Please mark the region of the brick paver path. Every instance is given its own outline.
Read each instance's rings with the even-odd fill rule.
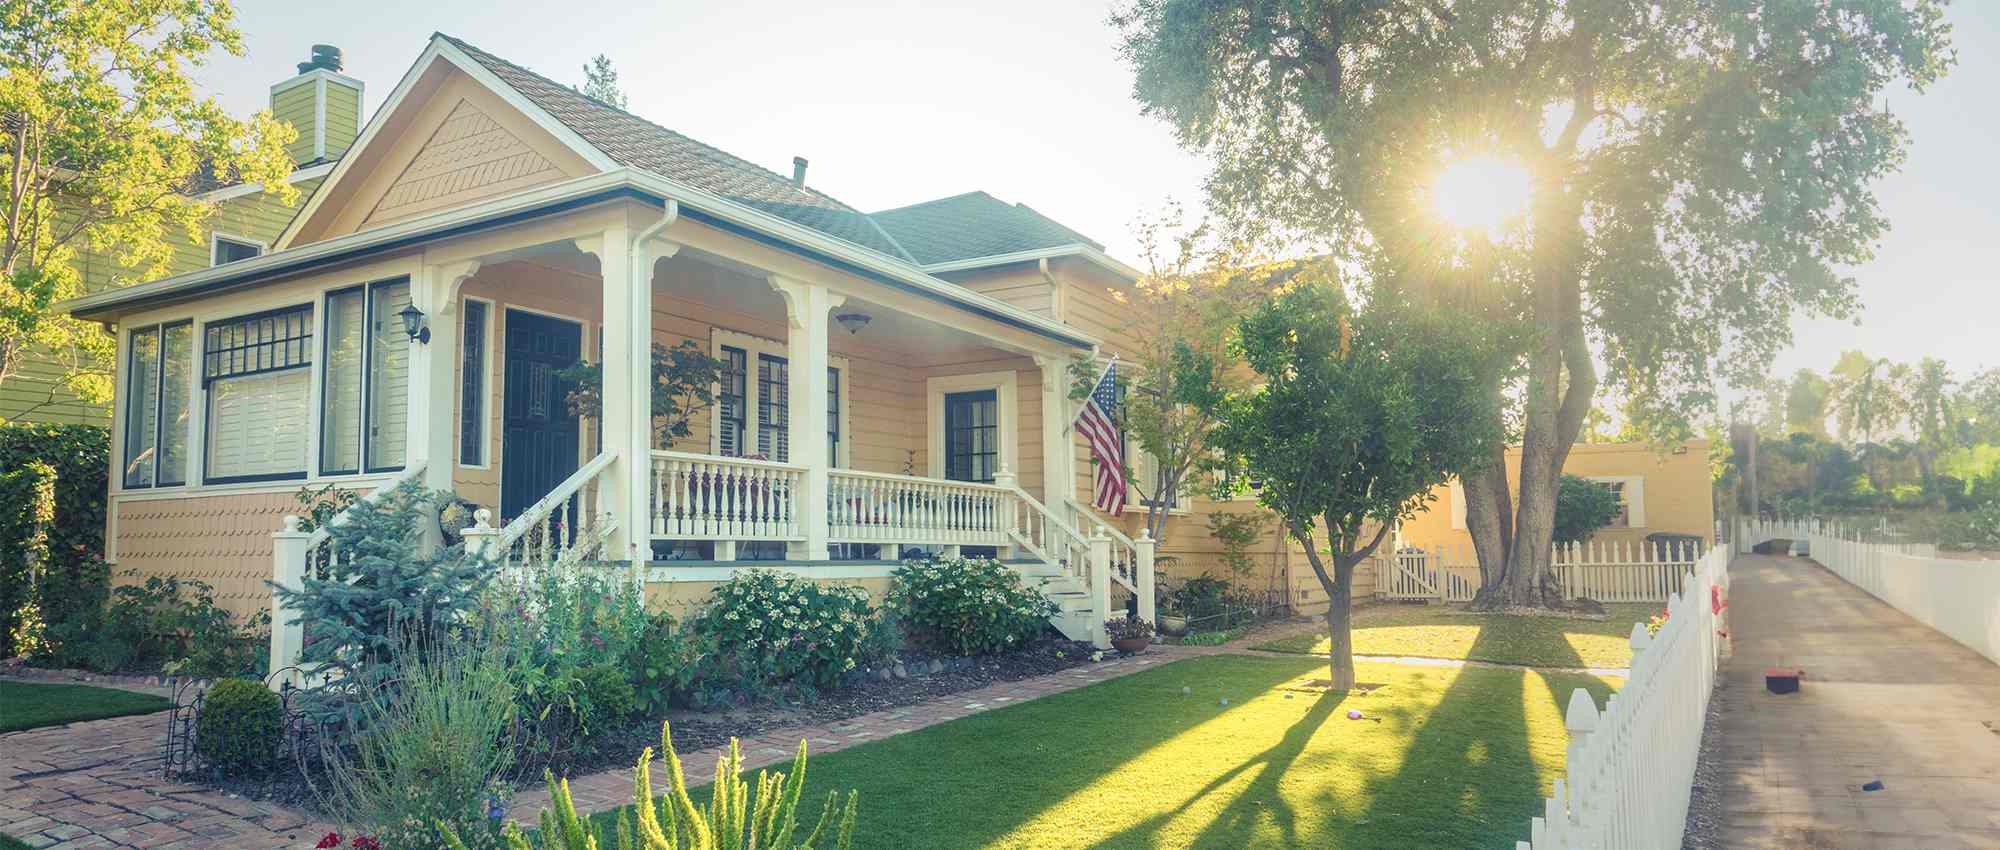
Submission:
[[[1724,845],[1733,848],[1925,848],[2000,848],[2000,668],[1806,560],[1746,554],[1732,563],[1730,609],[1734,654],[1725,673],[1731,681],[1715,709],[1723,713],[1719,773],[1724,811]],[[1807,673],[1800,693],[1778,697],[1764,690],[1763,671],[1770,666],[1802,667]],[[1883,791],[1860,791],[1860,786],[1876,779],[1885,784]]]
[[[186,848],[306,848],[328,830],[294,811],[164,779],[161,771],[166,712],[76,723],[0,735],[0,832],[25,840],[30,846],[80,850],[84,848],[145,848],[149,850],[182,850]]]

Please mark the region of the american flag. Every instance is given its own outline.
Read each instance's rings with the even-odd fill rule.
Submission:
[[[1073,423],[1073,427],[1087,440],[1097,467],[1092,507],[1113,516],[1120,516],[1127,499],[1127,487],[1123,462],[1123,437],[1109,412],[1116,406],[1115,357],[1096,384]]]

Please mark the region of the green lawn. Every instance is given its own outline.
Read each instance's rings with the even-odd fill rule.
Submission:
[[[1559,668],[1625,668],[1631,663],[1630,634],[1634,623],[1644,621],[1663,606],[1633,605],[1608,605],[1605,621],[1495,614],[1467,614],[1446,606],[1379,605],[1355,611],[1353,625],[1354,652],[1359,655],[1394,656],[1469,660]],[[1298,635],[1257,645],[1255,649],[1288,653],[1325,655],[1329,645],[1323,633]]]
[[[812,758],[804,811],[815,817],[828,790],[860,790],[856,847],[937,848],[1498,848],[1524,838],[1562,764],[1567,739],[1558,706],[1580,685],[1603,699],[1612,685],[1590,676],[1507,669],[1360,665],[1360,678],[1388,686],[1367,695],[1315,692],[1299,686],[1326,673],[1323,663],[1303,658],[1217,656],[1199,658]],[[691,780],[708,777],[713,764],[687,764]],[[1351,708],[1382,721],[1347,720]]]
[[[72,684],[36,683],[0,680],[0,733],[104,718],[153,712],[171,708],[169,701],[160,697],[120,690]]]
[[[0,834],[0,850],[31,850],[30,845],[20,840],[4,834]]]

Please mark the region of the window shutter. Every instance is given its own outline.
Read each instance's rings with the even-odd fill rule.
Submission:
[[[207,476],[219,479],[303,474],[305,467],[305,426],[309,401],[309,370],[297,369],[215,381],[210,388],[208,461]]]

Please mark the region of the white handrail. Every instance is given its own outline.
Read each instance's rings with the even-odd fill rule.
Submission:
[[[570,475],[544,496],[503,527],[491,542],[495,550],[504,552],[532,529],[543,525],[559,507],[567,508],[570,499],[618,458],[616,452],[602,452]],[[574,541],[575,522],[563,524],[571,539],[565,542],[565,548]],[[598,521],[611,524],[616,520],[608,515]]]
[[[1015,517],[1016,490],[1003,485],[837,469],[829,472],[829,539],[837,542],[1006,546]]]
[[[1130,537],[1097,515],[1089,508],[1074,500],[1069,499],[1070,512],[1079,526],[1075,529],[1081,536],[1088,538],[1092,533],[1103,532],[1112,539],[1114,568],[1111,572],[1112,579],[1134,593],[1138,593],[1138,544]]]

